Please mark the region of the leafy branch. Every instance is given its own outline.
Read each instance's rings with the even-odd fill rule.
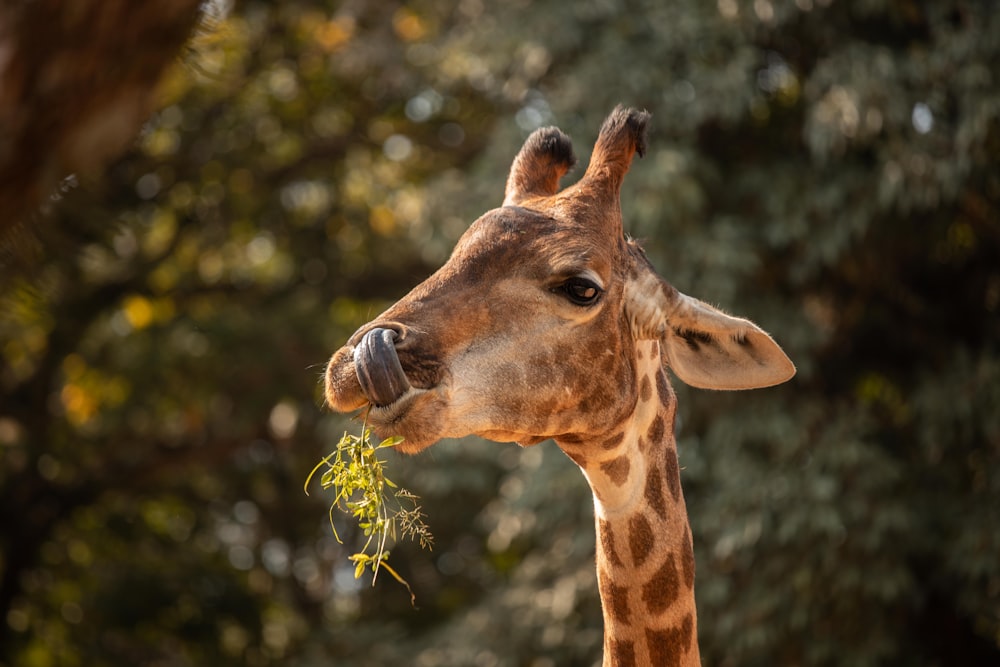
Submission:
[[[404,440],[398,436],[387,438],[376,444],[372,442],[370,429],[365,424],[360,437],[345,433],[334,450],[317,464],[307,477],[304,488],[307,495],[309,484],[318,471],[326,467],[319,480],[323,489],[333,488],[335,495],[330,507],[330,522],[335,538],[343,545],[334,522],[334,511],[338,510],[354,516],[367,539],[360,551],[349,557],[355,564],[355,578],[360,578],[366,569],[371,568],[373,586],[379,571],[382,567],[408,590],[413,604],[415,597],[409,583],[387,563],[390,553],[386,547],[390,537],[395,544],[401,537],[417,541],[423,549],[432,549],[433,537],[424,521],[425,516],[419,503],[419,497],[391,481],[385,474],[386,461],[379,458],[379,452],[399,445]]]

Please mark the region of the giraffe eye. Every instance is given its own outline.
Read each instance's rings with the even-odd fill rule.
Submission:
[[[588,279],[580,277],[575,277],[569,279],[557,288],[560,291],[573,303],[580,306],[586,306],[593,305],[599,298],[603,291],[598,285]]]

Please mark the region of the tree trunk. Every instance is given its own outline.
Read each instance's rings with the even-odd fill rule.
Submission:
[[[197,22],[201,0],[72,0],[15,0],[0,7],[0,234],[19,222],[27,221],[54,192],[60,181],[69,175],[99,172],[127,147],[155,104],[154,90],[166,67],[172,63]]]

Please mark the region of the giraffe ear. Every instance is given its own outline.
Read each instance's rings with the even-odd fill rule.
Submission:
[[[525,200],[537,196],[552,196],[559,190],[560,179],[572,168],[576,161],[570,138],[554,126],[535,130],[528,138],[513,162],[506,185],[504,205],[516,205]]]
[[[586,172],[581,180],[594,189],[603,190],[617,202],[619,191],[625,175],[629,169],[634,155],[638,154],[641,158],[645,154],[650,113],[618,105],[603,123]]]
[[[766,387],[782,383],[794,376],[796,370],[790,359],[768,334],[748,320],[728,315],[697,299],[675,292],[676,298],[662,330],[665,353],[670,366],[679,379],[692,386],[711,389],[736,390]]]

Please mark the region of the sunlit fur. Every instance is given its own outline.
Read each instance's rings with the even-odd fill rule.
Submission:
[[[605,623],[605,665],[650,664],[698,665],[692,540],[680,487],[673,427],[676,402],[664,369],[669,363],[681,379],[706,388],[745,388],[775,384],[794,375],[794,367],[777,345],[758,327],[684,295],[657,275],[637,244],[625,240],[619,201],[620,186],[635,154],[644,152],[648,114],[618,107],[604,123],[586,173],[577,183],[559,191],[559,181],[574,161],[568,138],[553,127],[535,131],[515,159],[505,189],[505,206],[489,211],[471,225],[444,266],[357,333],[331,358],[326,375],[326,399],[335,410],[356,410],[367,404],[354,370],[353,350],[367,331],[377,327],[396,331],[395,351],[412,387],[390,405],[372,408],[367,418],[379,434],[404,436],[403,451],[417,452],[442,438],[476,434],[492,440],[534,444],[551,437],[583,470],[594,493],[598,540],[597,566]],[[587,306],[573,303],[561,288],[568,279],[584,277],[601,288],[600,297]]]

